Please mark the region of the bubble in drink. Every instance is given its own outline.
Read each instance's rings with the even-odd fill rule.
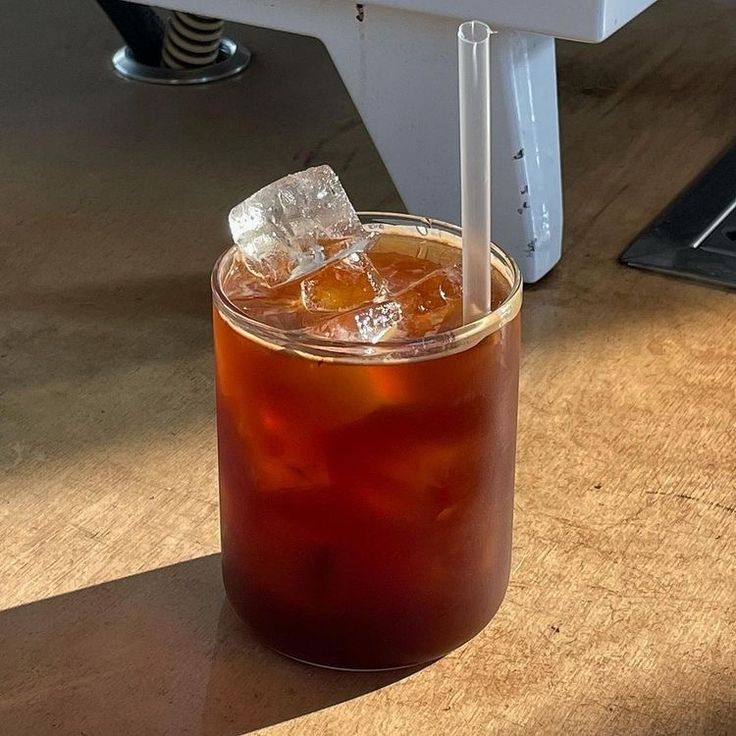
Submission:
[[[283,178],[263,188],[233,208],[229,215],[229,226],[243,262],[249,271],[269,287],[274,287],[309,273],[330,262],[364,249],[373,237],[365,231],[334,171],[328,166],[319,166]]]

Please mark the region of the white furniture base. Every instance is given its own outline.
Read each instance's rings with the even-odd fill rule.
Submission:
[[[492,42],[492,202],[493,240],[517,260],[527,283],[538,280],[554,266],[561,256],[562,210],[554,36],[565,36],[599,42],[655,0],[591,0],[584,5],[570,0],[380,0],[375,4],[357,4],[343,0],[165,0],[154,4],[234,21],[318,37],[326,46],[410,213],[460,223],[456,29],[461,19],[477,19],[504,25]]]

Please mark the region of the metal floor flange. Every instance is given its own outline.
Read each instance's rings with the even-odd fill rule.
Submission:
[[[622,263],[635,267],[674,274],[689,278],[736,288],[736,146],[731,149],[694,184],[650,227],[639,236],[620,257]]]
[[[251,52],[246,47],[238,47],[236,43],[229,39],[223,39],[220,43],[220,53],[217,62],[204,67],[183,69],[173,69],[157,66],[150,66],[142,64],[133,57],[128,48],[124,46],[116,51],[112,58],[113,66],[118,74],[126,78],[148,83],[168,85],[181,85],[202,84],[215,81],[229,77],[239,73],[247,67],[251,59]]]

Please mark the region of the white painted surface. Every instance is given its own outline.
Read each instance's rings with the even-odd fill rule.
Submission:
[[[372,0],[363,4],[367,15],[375,7],[384,7],[453,18],[459,21],[471,19],[483,20],[493,27],[520,30],[581,41],[596,42],[602,41],[656,1],[654,0]],[[179,9],[191,9],[200,13],[233,20],[253,16],[252,0],[182,0],[174,4]],[[355,11],[355,3],[350,0],[326,0],[272,0],[267,4],[271,16],[291,16],[302,17],[309,12],[323,15],[324,7],[342,4]],[[292,27],[291,18],[283,17],[283,23]],[[150,0],[140,0],[151,4]]]
[[[456,18],[460,20],[475,19],[484,20],[492,26],[521,30],[569,39],[594,42],[601,41],[655,2],[655,0],[372,0],[367,5],[379,5]]]

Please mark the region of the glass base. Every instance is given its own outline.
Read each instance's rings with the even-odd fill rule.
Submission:
[[[441,659],[447,655],[442,655],[425,661],[409,664],[378,668],[358,668],[344,667],[329,665],[302,659],[270,646],[266,644],[268,648],[283,657],[302,664],[322,669],[341,672],[362,673],[369,673],[392,672],[414,669],[431,664]]]

